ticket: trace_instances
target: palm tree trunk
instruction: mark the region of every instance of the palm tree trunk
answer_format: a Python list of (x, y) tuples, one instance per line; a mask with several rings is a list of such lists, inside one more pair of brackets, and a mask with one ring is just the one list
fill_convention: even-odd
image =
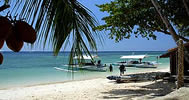
[(170, 23), (166, 16), (165, 16), (160, 12), (162, 11), (160, 6), (157, 1), (153, 0), (151, 0), (152, 3), (160, 16), (165, 25), (166, 25), (167, 29), (169, 29), (170, 32), (172, 37), (173, 37), (174, 40), (177, 45), (178, 45), (177, 40), (178, 42), (179, 38), (177, 34), (176, 33), (176, 32)]
[(189, 9), (187, 3), (187, 1), (185, 0), (183, 0), (183, 3), (185, 7), (186, 11), (189, 17)]
[(177, 83), (177, 89), (178, 89), (183, 86), (184, 86), (184, 48), (183, 41), (181, 40), (179, 40), (178, 45), (179, 43), (178, 50), (178, 70)]

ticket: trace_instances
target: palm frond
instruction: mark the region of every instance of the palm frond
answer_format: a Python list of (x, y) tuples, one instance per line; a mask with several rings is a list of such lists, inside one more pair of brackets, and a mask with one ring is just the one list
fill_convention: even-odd
[[(47, 42), (53, 44), (53, 51), (56, 56), (61, 49), (61, 48), (67, 46), (69, 42), (68, 42), (70, 38), (68, 37), (72, 37), (72, 41), (70, 57), (70, 63), (73, 63), (73, 57), (76, 56), (82, 56), (83, 54), (90, 55), (91, 55), (89, 51), (88, 46), (89, 46), (91, 51), (97, 51), (96, 37), (97, 38), (101, 41), (101, 36), (98, 32), (91, 30), (98, 25), (98, 23), (95, 18), (93, 13), (79, 2), (75, 0), (22, 0), (15, 0), (14, 6), (13, 12), (15, 12), (14, 10), (19, 8), (23, 10), (19, 13), (20, 17), (21, 18), (25, 18), (26, 21), (33, 25), (38, 33), (39, 41), (45, 40), (43, 41), (45, 46)], [(78, 59), (79, 62), (83, 60)], [(14, 0), (10, 0), (9, 2), (13, 1)], [(20, 8), (21, 6), (19, 5), (24, 5)]]

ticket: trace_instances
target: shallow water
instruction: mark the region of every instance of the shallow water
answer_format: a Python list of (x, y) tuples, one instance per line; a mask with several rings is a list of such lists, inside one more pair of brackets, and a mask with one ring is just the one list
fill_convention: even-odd
[[(113, 66), (113, 72), (106, 72), (86, 71), (85, 70), (79, 71), (79, 70), (75, 72), (65, 71), (60, 71), (55, 69), (54, 67), (58, 67), (62, 68), (67, 69), (66, 63), (67, 65), (68, 63), (68, 52), (60, 53), (58, 57), (54, 57), (52, 52), (22, 52), (18, 53), (8, 52), (3, 52), (4, 60), (3, 64), (1, 65), (0, 66), (0, 88), (5, 88), (18, 86), (22, 86), (39, 84), (55, 82), (59, 82), (73, 80), (77, 80), (90, 78), (99, 77), (104, 77), (108, 75), (119, 75), (119, 71), (117, 66)], [(108, 67), (110, 63), (114, 63), (118, 61), (121, 61), (119, 56), (128, 55), (133, 55), (131, 54), (139, 55), (146, 54), (150, 57), (143, 59), (143, 61), (157, 61), (157, 57), (166, 52), (160, 51), (111, 51), (113, 52), (107, 51), (109, 52), (98, 52), (98, 56), (99, 56), (98, 60), (101, 60), (104, 65), (105, 63)], [(158, 63), (160, 63), (156, 69), (164, 69), (169, 67), (169, 59), (167, 58), (162, 58), (158, 60)], [(127, 73), (144, 72), (142, 71), (151, 70), (155, 70), (152, 68), (134, 68), (130, 67), (132, 68), (127, 68)]]

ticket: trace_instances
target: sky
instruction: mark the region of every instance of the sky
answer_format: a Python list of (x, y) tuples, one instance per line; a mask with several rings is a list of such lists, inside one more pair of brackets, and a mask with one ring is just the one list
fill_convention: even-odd
[[(108, 32), (103, 32), (105, 33), (104, 38), (104, 42), (103, 44), (99, 43), (97, 43), (98, 49), (98, 51), (165, 51), (176, 46), (176, 45), (171, 36), (160, 33), (155, 32), (154, 34), (156, 34), (157, 38), (156, 40), (151, 39), (149, 40), (145, 39), (147, 38), (140, 38), (142, 37), (136, 38), (132, 37), (129, 39), (124, 39), (121, 41), (117, 43), (115, 43), (115, 40), (109, 39)], [(101, 12), (98, 7), (95, 6), (95, 4), (103, 4), (111, 1), (109, 0), (79, 0), (80, 4), (81, 3), (88, 8), (94, 13), (98, 20), (101, 25), (104, 24), (104, 21), (100, 20), (104, 17), (108, 15), (109, 14), (105, 12)], [(41, 45), (34, 46), (31, 50), (31, 46), (29, 46), (26, 44), (24, 44), (24, 46), (21, 51), (52, 51), (52, 46), (46, 46), (45, 50)], [(4, 51), (9, 51), (11, 50), (7, 48), (5, 44), (2, 49)], [(69, 48), (67, 48), (66, 51), (69, 51)]]

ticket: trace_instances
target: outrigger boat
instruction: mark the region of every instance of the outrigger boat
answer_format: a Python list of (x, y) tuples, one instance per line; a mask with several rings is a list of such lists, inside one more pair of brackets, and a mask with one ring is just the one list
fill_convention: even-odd
[[(146, 61), (141, 61), (145, 58), (149, 56), (146, 55), (130, 55), (126, 56), (121, 56), (120, 59), (125, 59), (129, 60), (124, 62), (125, 63), (121, 63), (127, 67), (131, 67), (146, 68), (157, 68), (157, 66), (158, 64), (154, 62)], [(133, 60), (134, 59), (136, 60)]]
[[(107, 71), (107, 66), (106, 66), (102, 64), (101, 65), (101, 60), (98, 60), (97, 64), (96, 61), (93, 60), (99, 57), (97, 56), (83, 56), (83, 59), (86, 61), (80, 65), (82, 66), (79, 66), (79, 64), (75, 64), (70, 67), (76, 67), (78, 69), (92, 71), (98, 71), (103, 72)], [(77, 55), (75, 58), (74, 56), (74, 59), (78, 59)]]

